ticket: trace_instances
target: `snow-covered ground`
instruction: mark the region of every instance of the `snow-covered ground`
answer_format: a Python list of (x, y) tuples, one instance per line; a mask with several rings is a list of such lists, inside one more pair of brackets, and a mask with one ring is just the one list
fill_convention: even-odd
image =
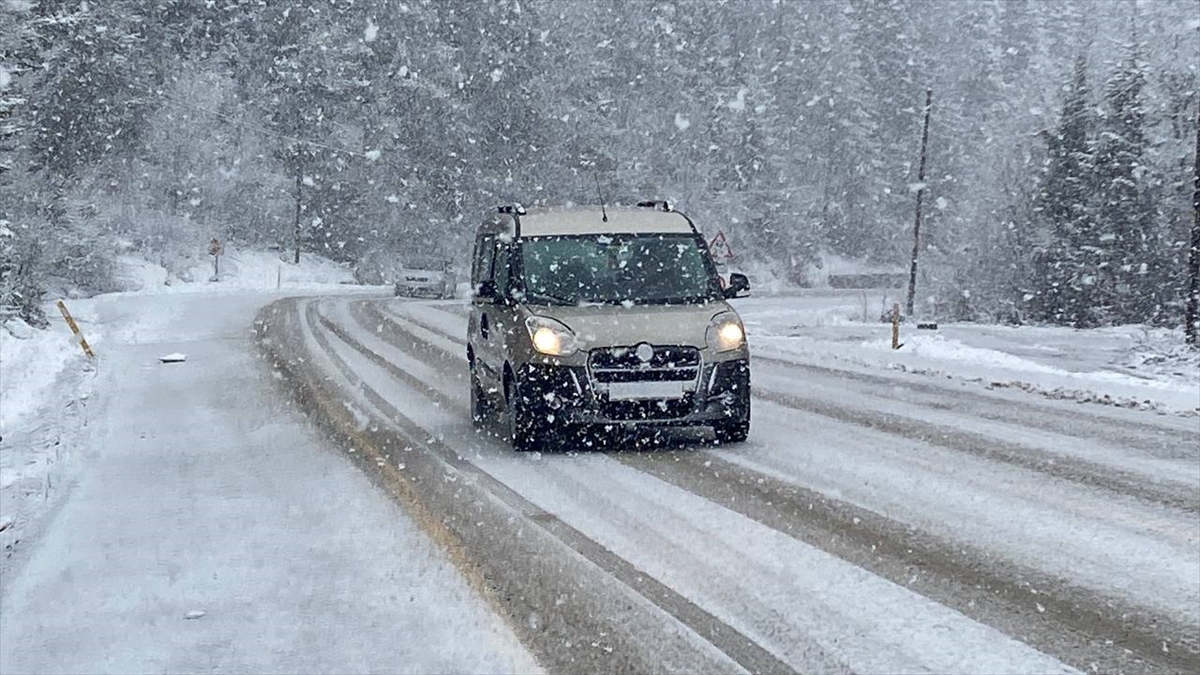
[[(903, 326), (901, 350), (890, 349), (890, 327), (878, 321), (887, 293), (823, 289), (738, 299), (756, 361), (755, 428), (747, 445), (677, 453), (514, 456), (501, 442), (476, 435), (462, 410), (464, 303), (339, 299), (311, 304), (406, 377), (399, 377), (347, 342), (320, 348), (311, 333), (297, 362), (346, 388), (341, 403), (366, 425), (407, 415), (458, 458), (599, 546), (596, 565), (614, 556), (678, 596), (672, 603), (618, 583), (609, 602), (637, 605), (673, 634), (672, 649), (696, 650), (744, 665), (756, 662), (736, 646), (745, 642), (800, 670), (1053, 671), (1074, 654), (1070, 629), (1105, 636), (1111, 625), (1071, 607), (1126, 607), (1167, 620), (1163, 648), (1190, 641), (1200, 589), (1186, 571), (1195, 567), (1195, 448), (1181, 447), (1200, 406), (1200, 357), (1182, 348), (1179, 332), (1137, 327), (1094, 330), (943, 324), (934, 333)], [(263, 365), (253, 358), (251, 318), (258, 307), (288, 295), (387, 295), (388, 288), (352, 287), (348, 270), (319, 258), (288, 266), (271, 253), (230, 252), (220, 281), (172, 279), (157, 265), (127, 260), (129, 291), (67, 302), (99, 356), (85, 360), (53, 306), (48, 332), (12, 324), (0, 332), (0, 635), (0, 671), (254, 670), (525, 671), (539, 667), (485, 600), (487, 593), (350, 462), (332, 452), (291, 404), (280, 400)], [(975, 588), (1038, 583), (1035, 600), (991, 611)], [(837, 504), (827, 516), (762, 515), (782, 502)], [(708, 612), (734, 640), (722, 647), (679, 602)], [(875, 546), (929, 550), (914, 563), (877, 554)], [(435, 480), (474, 484), (478, 477), (447, 464)], [(527, 621), (536, 630), (566, 599), (554, 597)], [(379, 417), (373, 391), (398, 408)], [(1041, 628), (1037, 618), (1047, 611), (1060, 623)]]
[[(448, 481), (464, 486), (454, 497), (472, 504), (469, 489), (489, 490), (497, 504), (527, 504), (506, 515), (518, 539), (548, 522), (573, 527), (572, 550), (588, 553), (577, 537), (588, 537), (606, 555), (626, 560), (637, 573), (626, 592), (648, 598), (691, 628), (692, 624), (644, 580), (663, 585), (710, 615), (718, 631), (762, 647), (799, 672), (1050, 672), (1064, 669), (1058, 658), (1081, 670), (1158, 672), (1190, 668), (1195, 652), (1200, 544), (1194, 525), (1199, 477), (1193, 415), (1075, 403), (1020, 389), (989, 390), (970, 379), (974, 362), (950, 363), (958, 375), (933, 377), (887, 368), (885, 360), (857, 363), (774, 348), (762, 325), (824, 329), (847, 303), (828, 292), (738, 302), (753, 327), (755, 422), (748, 442), (728, 447), (686, 446), (648, 452), (592, 452), (589, 444), (569, 438), (557, 443), (556, 452), (515, 455), (502, 440), (473, 430), (466, 411), (465, 304), (372, 299), (303, 301), (295, 316), (307, 318), (307, 336), (285, 350), (330, 386), (334, 400), (353, 401), (361, 425), (418, 425), (405, 436), (441, 446), (445, 460), (425, 474), (414, 468), (416, 447), (401, 463), (421, 484)], [(842, 327), (864, 343), (875, 329), (844, 315)], [(1020, 349), (992, 349), (990, 358), (1011, 369)], [(1147, 658), (1179, 658), (1177, 664), (1143, 665)], [(747, 666), (746, 654), (724, 647), (724, 653)], [(822, 335), (815, 341), (838, 345), (837, 337)]]
[[(0, 573), (0, 672), (535, 672), (540, 668), (474, 584), (415, 521), (324, 439), (277, 389), (252, 346), (252, 320), (256, 309), (280, 295), (273, 284), (242, 277), (242, 283), (197, 283), (112, 294), (68, 303), (96, 350), (86, 411), (68, 420), (54, 411), (78, 402), (82, 390), (66, 373), (83, 370), (84, 358), (61, 348), (67, 330), (59, 319), (49, 332), (3, 342), (5, 429), (1, 447), (5, 470), (0, 515), (6, 519)], [(348, 287), (325, 261), (291, 269), (289, 293), (379, 292)], [(31, 441), (48, 433), (60, 437), (51, 450)], [(187, 355), (186, 362), (165, 364), (159, 357), (174, 353)], [(245, 265), (256, 277), (270, 265)], [(202, 284), (214, 293), (186, 292)]]
[[(34, 330), (18, 319), (10, 319), (0, 330), (0, 489), (18, 492), (21, 498), (8, 494), (0, 504), (0, 519), (10, 519), (8, 539), (14, 538), (19, 514), (26, 521), (39, 504), (50, 504), (55, 482), (76, 443), (74, 436), (82, 424), (95, 369), (83, 353), (52, 301), (43, 308), (52, 325), (48, 330)], [(186, 304), (171, 302), (155, 303), (151, 312), (132, 298), (150, 295), (201, 293), (221, 295), (257, 293), (264, 303), (274, 296), (328, 292), (379, 292), (374, 288), (352, 288), (353, 279), (348, 267), (317, 256), (305, 255), (298, 266), (284, 261), (278, 253), (240, 250), (231, 247), (221, 259), (221, 275), (212, 282), (211, 259), (197, 259), (186, 281), (169, 275), (161, 266), (130, 255), (121, 259), (119, 276), (127, 291), (65, 302), (89, 343), (102, 355), (107, 342), (158, 342), (180, 331), (179, 321)]]
[(979, 387), (1021, 389), (1050, 397), (1151, 409), (1166, 413), (1195, 414), (1200, 411), (1200, 352), (1185, 347), (1181, 330), (1133, 326), (1080, 330), (1056, 327), (1006, 326), (961, 323), (939, 324), (936, 330), (919, 330), (911, 324), (901, 324), (900, 350), (891, 349), (891, 326), (880, 321), (881, 312), (899, 298), (896, 291), (845, 291), (824, 290), (785, 295), (747, 298), (734, 302), (745, 320), (756, 355), (815, 365), (828, 364), (861, 372), (902, 371), (978, 383)]
[[(56, 377), (68, 366), (81, 366), (84, 360), (82, 350), (67, 330), (35, 330), (18, 319), (10, 319), (0, 330), (0, 400), (0, 437), (37, 411), (48, 400), (60, 396), (71, 397), (75, 391), (59, 392), (53, 390)], [(5, 479), (6, 472), (0, 467), (0, 482)], [(48, 306), (47, 311), (58, 311)]]
[(354, 284), (353, 275), (347, 266), (319, 256), (304, 254), (299, 265), (293, 264), (289, 253), (244, 250), (228, 245), (219, 260), (218, 272), (215, 276), (211, 256), (196, 260), (193, 265), (177, 276), (170, 275), (164, 267), (134, 256), (124, 256), (119, 261), (121, 269), (120, 276), (128, 290), (142, 293), (209, 292), (216, 290), (276, 290), (292, 292), (307, 290), (315, 291), (328, 290), (330, 286)]

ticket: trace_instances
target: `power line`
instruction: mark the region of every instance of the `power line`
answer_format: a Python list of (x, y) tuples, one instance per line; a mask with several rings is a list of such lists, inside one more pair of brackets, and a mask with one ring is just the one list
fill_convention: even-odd
[(368, 154), (311, 140), (301, 138), (285, 134), (235, 118), (223, 112), (200, 107), (183, 104), (169, 97), (164, 97), (164, 104), (185, 111), (207, 114), (234, 125), (253, 130), (268, 136), (287, 141), (324, 149), (334, 152), (367, 159), (372, 159)]

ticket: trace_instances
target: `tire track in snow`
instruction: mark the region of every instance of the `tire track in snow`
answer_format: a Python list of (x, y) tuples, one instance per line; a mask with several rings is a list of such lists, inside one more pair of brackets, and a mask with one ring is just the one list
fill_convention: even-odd
[[(790, 408), (813, 413), (842, 422), (877, 430), (912, 440), (1030, 469), (1054, 477), (1167, 506), (1193, 514), (1200, 514), (1200, 492), (1186, 483), (1169, 484), (1154, 482), (1136, 472), (993, 437), (943, 424), (917, 419), (903, 415), (843, 404), (816, 397), (806, 397), (764, 386), (759, 377), (752, 389), (753, 396)], [(390, 323), (428, 345), (424, 351), (442, 363), (457, 363), (445, 360), (445, 350), (439, 348), (429, 334), (461, 346), (465, 354), (465, 340), (447, 334), (432, 323), (413, 316), (380, 309), (375, 304), (363, 301), (355, 304), (359, 308), (367, 307), (373, 320)], [(883, 378), (812, 366), (812, 371), (833, 377), (887, 384), (893, 390), (898, 384)], [(993, 414), (1007, 422), (1019, 423), (1022, 415), (1037, 406), (991, 401), (992, 407), (1001, 410), (1010, 405), (1018, 411), (1012, 415), (1003, 412)], [(907, 384), (925, 393), (947, 394), (933, 385)], [(1089, 421), (1080, 428), (1096, 429), (1099, 418), (1080, 412), (1079, 417)], [(764, 361), (779, 366), (795, 366), (791, 362), (752, 356), (753, 362)], [(1175, 434), (1155, 425), (1142, 425), (1150, 433), (1167, 433), (1172, 440)], [(1041, 420), (1047, 412), (1039, 409), (1029, 418)], [(418, 326), (415, 331), (399, 323), (407, 320)], [(962, 393), (961, 398), (980, 397), (975, 394)], [(1127, 437), (1127, 432), (1121, 432), (1117, 438)], [(1195, 444), (1194, 436), (1187, 442)], [(1052, 431), (1061, 432), (1061, 426)]]
[[(1047, 431), (1089, 439), (1117, 443), (1158, 456), (1180, 459), (1200, 458), (1200, 447), (1196, 446), (1196, 430), (1179, 429), (1180, 424), (1191, 424), (1200, 430), (1200, 423), (1170, 419), (1164, 424), (1128, 419), (1117, 419), (1100, 411), (1079, 410), (1067, 405), (1057, 406), (1052, 410), (1043, 405), (1017, 400), (1012, 397), (997, 397), (959, 388), (952, 389), (932, 383), (914, 381), (911, 377), (877, 375), (854, 370), (814, 364), (770, 356), (756, 355), (753, 360), (781, 369), (805, 372), (857, 385), (869, 385), (858, 389), (869, 395), (895, 394), (897, 389), (908, 395), (919, 394), (924, 400), (906, 402), (927, 407), (949, 409), (985, 419), (1010, 422)], [(1158, 443), (1147, 444), (1149, 438), (1158, 438)]]
[[(944, 540), (873, 512), (713, 456), (686, 452), (614, 454), (620, 461), (905, 586), (1012, 635), (1021, 635), (1035, 646), (1085, 668), (1097, 663), (1105, 671), (1136, 672), (1195, 670), (1200, 664), (1200, 639), (1195, 628), (1048, 574), (1009, 562), (974, 547)], [(353, 303), (351, 313), (362, 327), (387, 325), (381, 336), (395, 347), (437, 364), (447, 375), (461, 368), (464, 360), (449, 353), (444, 343), (463, 344), (425, 322), (413, 318), (414, 327), (399, 324), (410, 317), (386, 316), (375, 304)]]
[(1136, 473), (1073, 457), (1068, 457), (964, 430), (906, 417), (902, 415), (843, 405), (818, 398), (769, 390), (756, 384), (753, 396), (791, 409), (814, 413), (834, 420), (884, 432), (904, 438), (1032, 470), (1050, 476), (1173, 508), (1192, 514), (1200, 514), (1200, 495), (1186, 486), (1174, 486), (1151, 482)]
[(684, 450), (617, 454), (620, 461), (863, 568), (1012, 635), (1020, 635), (1032, 645), (1083, 668), (1096, 663), (1102, 672), (1195, 672), (1200, 666), (1199, 637), (1194, 626), (1172, 621), (1056, 577), (1003, 560), (973, 546), (947, 541), (869, 510), (707, 454)]
[[(413, 388), (447, 408), (461, 408), (461, 400), (447, 395), (393, 364), (355, 339), (344, 328), (320, 313), (316, 305), (310, 305), (308, 320), (313, 327), (313, 335), (349, 381), (358, 383), (358, 388), (371, 399), (372, 404), (394, 422), (407, 430), (411, 440), (426, 448), (448, 465), (471, 476), (473, 484), (478, 485), (512, 509), (523, 515), (527, 525), (544, 530), (581, 556), (721, 651), (733, 661), (751, 673), (778, 673), (795, 672), (789, 665), (738, 631), (623, 559), (613, 554), (579, 531), (533, 504), (513, 490), (461, 456), (458, 452), (436, 439), (417, 440), (425, 435), (421, 426), (407, 417), (362, 381), (349, 365), (339, 358), (327, 339), (317, 328), (323, 328), (394, 378)], [(551, 607), (543, 606), (540, 611), (549, 612)]]
[[(432, 360), (440, 362), (443, 369), (446, 369), (443, 375), (451, 375), (450, 369), (456, 369), (461, 367), (461, 359), (456, 359), (438, 348), (405, 331), (396, 330), (394, 325), (392, 330), (379, 330), (381, 317), (377, 312), (372, 312), (369, 307), (365, 307), (360, 303), (356, 303), (348, 312), (336, 312), (339, 317), (329, 316), (321, 318), (327, 328), (335, 328), (344, 333), (350, 332), (341, 326), (337, 326), (338, 318), (351, 321), (358, 324), (360, 328), (366, 332), (374, 335), (376, 340), (386, 343), (404, 354), (404, 359), (412, 358), (416, 362), (427, 364)], [(403, 378), (411, 378), (424, 389), (428, 383), (410, 373), (406, 373), (396, 365), (389, 362), (382, 353), (370, 352), (370, 348), (360, 343), (355, 349), (367, 349), (363, 353), (380, 367), (384, 369), (397, 368), (401, 372), (394, 375)], [(435, 398), (438, 402), (440, 407), (447, 407), (450, 403), (450, 397), (443, 393), (439, 393)], [(546, 470), (553, 470), (558, 464), (554, 464), (544, 467), (539, 467), (535, 470), (533, 475), (543, 477)], [(629, 467), (652, 480), (658, 480), (653, 475), (636, 467)], [(814, 645), (809, 648), (801, 649), (802, 653), (808, 654), (820, 650), (820, 646)], [(465, 416), (466, 409), (460, 402), (457, 407), (459, 414)], [(702, 495), (684, 492), (688, 494), (693, 494), (693, 498), (712, 502)], [(497, 468), (508, 467), (505, 472), (513, 473), (507, 462), (497, 466)], [(797, 627), (790, 625), (786, 628), (781, 625), (778, 630), (793, 630)], [(808, 544), (804, 541), (794, 537), (789, 537), (801, 544)], [(989, 626), (987, 622), (977, 622), (976, 626)], [(862, 567), (854, 564), (853, 569), (857, 569), (862, 572)], [(791, 649), (795, 650), (799, 645), (788, 643), (792, 645)], [(554, 515), (547, 515), (546, 518), (557, 519)], [(905, 584), (894, 584), (903, 589)], [(787, 533), (775, 530), (786, 537)], [(853, 653), (856, 648), (847, 647)], [(761, 624), (762, 618), (758, 617), (757, 622)], [(522, 462), (522, 468), (526, 473), (528, 469), (523, 467)], [(444, 382), (447, 378), (443, 377), (440, 381)], [(351, 342), (358, 342), (351, 337)], [(959, 620), (963, 619), (960, 612)], [(518, 470), (517, 475), (523, 472)], [(830, 560), (838, 557), (832, 556)], [(844, 565), (846, 561), (840, 561)], [(828, 668), (821, 668), (822, 671)], [(943, 607), (946, 605), (937, 605)], [(441, 355), (437, 354), (442, 351)], [(744, 616), (741, 620), (745, 620)]]

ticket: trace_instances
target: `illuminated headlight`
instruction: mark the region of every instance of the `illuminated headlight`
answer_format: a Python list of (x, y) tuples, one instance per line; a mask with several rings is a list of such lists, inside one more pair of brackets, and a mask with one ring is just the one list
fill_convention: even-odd
[(714, 317), (707, 331), (706, 340), (708, 347), (718, 352), (732, 351), (741, 347), (745, 344), (745, 336), (743, 326), (738, 316), (731, 312), (725, 312)]
[(539, 316), (531, 316), (525, 322), (534, 349), (543, 354), (555, 356), (566, 356), (575, 353), (578, 349), (578, 341), (570, 329), (563, 324), (553, 319)]

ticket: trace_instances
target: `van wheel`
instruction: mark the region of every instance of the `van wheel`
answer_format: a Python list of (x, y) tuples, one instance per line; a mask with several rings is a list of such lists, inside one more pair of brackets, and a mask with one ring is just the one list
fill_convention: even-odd
[(491, 406), (486, 394), (483, 390), (475, 370), (473, 363), (470, 368), (470, 409), (473, 424), (477, 427), (482, 427), (491, 413)]
[(510, 443), (513, 449), (519, 452), (529, 452), (539, 450), (542, 444), (540, 433), (545, 424), (539, 424), (534, 412), (529, 404), (520, 396), (518, 384), (510, 378), (506, 378), (505, 386), (506, 419), (508, 427), (508, 435)]

